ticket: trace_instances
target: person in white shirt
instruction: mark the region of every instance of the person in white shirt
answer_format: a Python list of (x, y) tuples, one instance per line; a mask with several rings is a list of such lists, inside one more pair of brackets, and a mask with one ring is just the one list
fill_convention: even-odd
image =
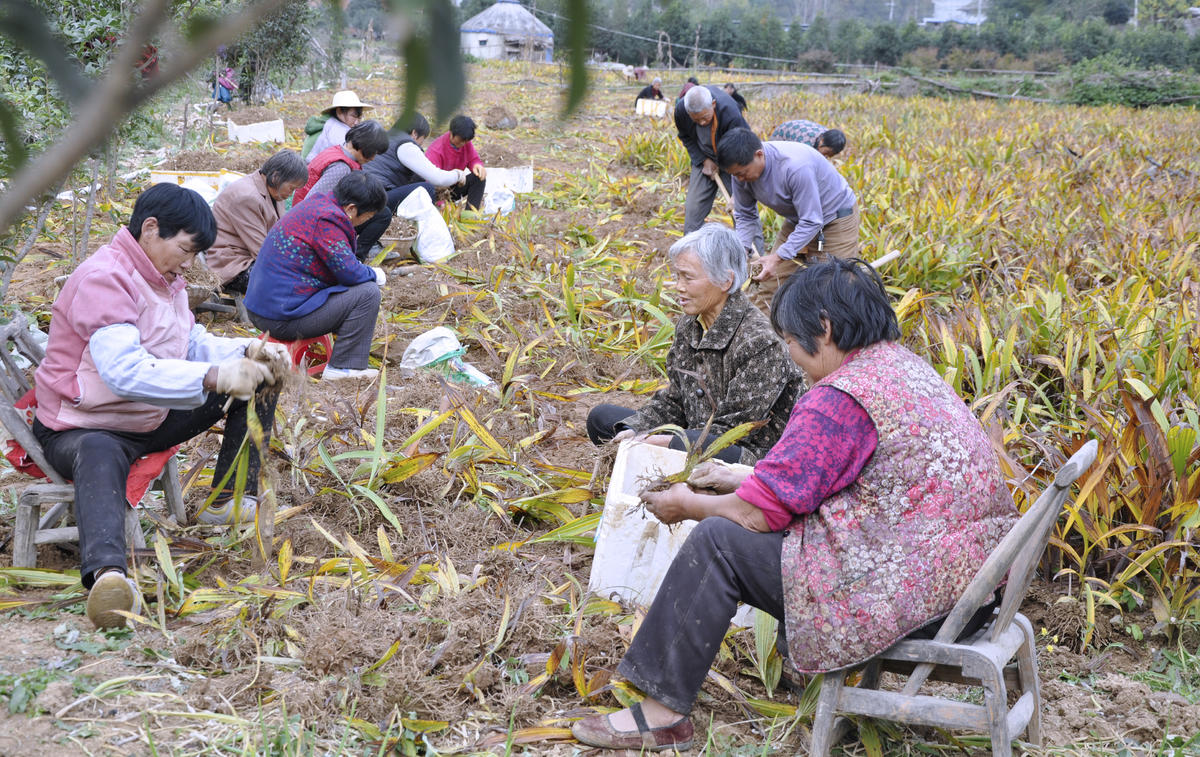
[(469, 169), (444, 170), (435, 165), (426, 157), (422, 146), (431, 131), (427, 118), (416, 112), (399, 133), (393, 132), (386, 150), (364, 166), (364, 171), (377, 177), (383, 182), (387, 196), (385, 208), (359, 229), (360, 247), (377, 242), (386, 231), (397, 208), (412, 192), (420, 189), (428, 193), (431, 200), (436, 200), (436, 189), (464, 184), (470, 175)]
[[(228, 523), (254, 521), (261, 454), (270, 436), (280, 383), (292, 366), (284, 346), (257, 339), (216, 337), (197, 324), (188, 306), (184, 274), (197, 254), (211, 246), (217, 232), (212, 210), (198, 193), (171, 183), (160, 183), (143, 192), (135, 203), (130, 222), (72, 273), (54, 303), (45, 358), (34, 375), (38, 410), (32, 430), (52, 467), (75, 484), (74, 508), (79, 531), (82, 583), (89, 591), (87, 614), (98, 628), (126, 624), (119, 611), (133, 612), (141, 595), (126, 577), (125, 513), (127, 476), (132, 463), (142, 455), (168, 449), (207, 431), (224, 419), (223, 441), (213, 467), (214, 504), (198, 515), (200, 522)], [(253, 401), (263, 434), (257, 443), (251, 437), (245, 496), (236, 501), (231, 473), (247, 434), (248, 406)]]
[[(308, 163), (324, 149), (334, 145), (342, 145), (345, 141), (347, 131), (362, 120), (364, 111), (375, 106), (361, 102), (355, 92), (348, 89), (335, 93), (330, 106), (322, 111), (322, 115), (311, 117), (306, 125), (307, 137), (300, 153)], [(315, 137), (309, 130), (318, 124), (322, 124)], [(323, 115), (326, 120), (321, 121)]]

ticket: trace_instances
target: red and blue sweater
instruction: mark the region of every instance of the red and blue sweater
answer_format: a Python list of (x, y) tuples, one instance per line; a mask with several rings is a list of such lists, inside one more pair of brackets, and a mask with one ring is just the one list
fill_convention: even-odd
[(323, 305), (330, 295), (362, 283), (375, 280), (375, 273), (355, 257), (356, 234), (349, 218), (329, 194), (316, 194), (296, 205), (270, 229), (253, 267), (244, 303), (247, 309), (261, 317), (274, 320), (286, 320), (306, 315)]

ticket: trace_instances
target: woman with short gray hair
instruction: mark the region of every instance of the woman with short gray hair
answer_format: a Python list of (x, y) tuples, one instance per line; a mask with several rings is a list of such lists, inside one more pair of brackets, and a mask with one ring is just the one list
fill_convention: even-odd
[(206, 264), (220, 280), (224, 290), (244, 294), (249, 281), (249, 272), (269, 230), (285, 212), (284, 204), (294, 191), (304, 184), (308, 177), (307, 163), (293, 150), (281, 150), (272, 156), (255, 172), (239, 179), (220, 192), (212, 208), (217, 225), (216, 240), (205, 256)]
[(706, 441), (711, 441), (743, 422), (765, 422), (734, 445), (716, 455), (723, 461), (752, 464), (778, 441), (802, 386), (801, 376), (766, 317), (753, 306), (740, 290), (748, 275), (745, 253), (732, 229), (719, 224), (708, 224), (678, 240), (668, 251), (674, 278), (671, 288), (684, 315), (677, 321), (674, 340), (667, 357), (666, 368), (669, 385), (660, 391), (639, 411), (611, 404), (597, 405), (587, 416), (587, 431), (594, 444), (637, 437), (648, 443), (682, 449), (682, 440), (671, 434), (653, 433), (663, 425), (681, 426), (692, 444), (696, 442), (707, 422), (712, 421)]

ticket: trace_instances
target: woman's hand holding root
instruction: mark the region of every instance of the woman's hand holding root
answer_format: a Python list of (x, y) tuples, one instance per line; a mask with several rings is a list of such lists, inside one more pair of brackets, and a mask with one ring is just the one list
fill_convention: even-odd
[(710, 461), (697, 466), (692, 472), (686, 483), (695, 489), (709, 490), (719, 494), (723, 494), (735, 491), (741, 484), (748, 473), (737, 471), (719, 462)]

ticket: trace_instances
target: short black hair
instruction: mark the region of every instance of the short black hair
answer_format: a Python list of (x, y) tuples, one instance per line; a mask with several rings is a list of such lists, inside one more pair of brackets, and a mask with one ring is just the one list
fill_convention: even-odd
[(379, 154), (387, 151), (389, 139), (387, 133), (377, 121), (371, 120), (361, 121), (347, 131), (345, 141), (349, 143), (362, 154), (365, 159), (370, 159)]
[(217, 231), (216, 222), (210, 207), (199, 193), (173, 183), (166, 182), (155, 184), (143, 192), (137, 199), (127, 228), (135, 239), (139, 241), (144, 220), (154, 217), (157, 221), (159, 238), (170, 239), (181, 231), (192, 235), (197, 250), (207, 250), (214, 242)]
[(831, 258), (801, 268), (789, 277), (776, 293), (771, 303), (770, 321), (778, 334), (795, 338), (803, 349), (811, 355), (817, 352), (816, 338), (824, 333), (823, 319), (828, 322), (833, 341), (840, 350), (849, 351), (882, 341), (900, 339), (901, 333), (896, 316), (891, 306), (881, 278), (874, 268), (861, 259), (843, 259)]
[(762, 149), (762, 141), (749, 128), (739, 127), (729, 131), (720, 141), (717, 147), (718, 162), (721, 168), (726, 170), (733, 166), (746, 166), (752, 162), (757, 151)]
[(386, 193), (382, 180), (372, 173), (365, 171), (353, 171), (339, 180), (333, 191), (334, 200), (339, 207), (343, 207), (349, 204), (354, 204), (360, 213), (377, 212), (383, 208), (386, 202)]
[(452, 136), (456, 136), (467, 141), (473, 140), (476, 133), (476, 123), (468, 116), (460, 114), (453, 117), (449, 123), (448, 130)]
[(307, 180), (308, 172), (307, 165), (304, 160), (299, 154), (291, 150), (284, 149), (276, 153), (266, 160), (258, 170), (264, 177), (268, 187), (277, 188), (289, 182), (303, 182)]
[(827, 147), (831, 149), (833, 156), (839, 153), (845, 148), (846, 140), (844, 133), (838, 129), (829, 129), (818, 136), (814, 145), (816, 148)]
[(694, 85), (700, 85), (700, 83), (698, 79), (694, 76), (689, 76), (686, 81), (693, 84)]
[(420, 113), (414, 113), (407, 119), (397, 120), (393, 126), (392, 134), (401, 133), (407, 135), (415, 133), (418, 138), (423, 138), (429, 135), (431, 129), (428, 120)]

